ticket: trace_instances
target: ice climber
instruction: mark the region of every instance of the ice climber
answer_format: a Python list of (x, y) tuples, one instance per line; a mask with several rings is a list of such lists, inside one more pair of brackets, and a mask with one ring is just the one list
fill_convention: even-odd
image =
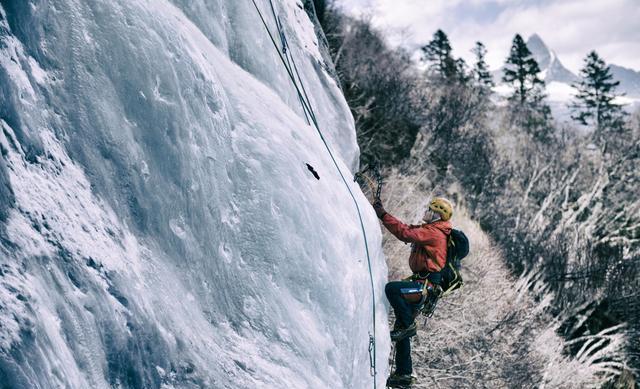
[(407, 225), (385, 211), (381, 201), (377, 200), (373, 205), (377, 215), (382, 221), (383, 225), (396, 237), (403, 242), (411, 243), (411, 252), (409, 258), (409, 266), (413, 273), (411, 277), (401, 281), (392, 281), (386, 284), (385, 292), (390, 304), (394, 310), (396, 321), (393, 329), (390, 333), (392, 341), (396, 342), (395, 352), (396, 368), (387, 381), (387, 386), (396, 386), (411, 385), (412, 379), (412, 368), (410, 338), (416, 334), (416, 327), (415, 318), (421, 305), (437, 299), (442, 292), (440, 271), (445, 266), (447, 258), (447, 242), (452, 230), (452, 225), (450, 221), (453, 211), (452, 204), (444, 198), (436, 197), (430, 203), (422, 218), (422, 225)]

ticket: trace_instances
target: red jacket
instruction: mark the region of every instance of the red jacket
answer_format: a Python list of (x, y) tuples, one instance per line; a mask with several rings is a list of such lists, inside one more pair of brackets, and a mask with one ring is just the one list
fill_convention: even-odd
[(395, 236), (399, 239), (404, 242), (412, 243), (412, 248), (409, 260), (409, 266), (413, 272), (421, 272), (427, 270), (431, 272), (438, 272), (445, 266), (447, 253), (447, 238), (451, 232), (452, 224), (448, 221), (438, 221), (417, 226), (408, 226), (387, 212), (382, 219), (384, 226)]

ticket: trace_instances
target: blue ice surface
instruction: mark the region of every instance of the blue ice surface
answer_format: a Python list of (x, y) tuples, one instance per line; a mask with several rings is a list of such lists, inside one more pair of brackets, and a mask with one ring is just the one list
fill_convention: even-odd
[[(362, 233), (354, 204), (316, 130), (305, 121), (297, 94), (250, 1), (87, 1), (53, 0), (45, 3), (34, 1), (0, 1), (0, 303), (0, 379), (12, 388), (122, 388), (371, 387), (368, 346), (373, 327), (371, 289)], [(349, 177), (357, 166), (358, 154), (353, 121), (338, 85), (326, 72), (310, 18), (296, 0), (274, 2), (320, 127), (343, 175)], [(358, 188), (348, 180), (362, 214), (370, 249), (376, 300), (378, 386), (384, 381), (389, 345), (382, 289), (386, 276), (378, 221)], [(323, 179), (316, 180), (305, 165), (310, 163)], [(257, 2), (268, 17), (268, 2)]]

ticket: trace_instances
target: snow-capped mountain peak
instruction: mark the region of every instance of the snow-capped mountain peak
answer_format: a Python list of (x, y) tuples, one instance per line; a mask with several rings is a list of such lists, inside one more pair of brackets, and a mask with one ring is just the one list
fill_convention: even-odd
[[(525, 43), (531, 52), (533, 57), (539, 65), (540, 71), (539, 77), (543, 79), (548, 84), (555, 81), (571, 85), (573, 83), (579, 80), (578, 77), (566, 68), (564, 66), (554, 51), (550, 49), (538, 34), (532, 34)], [(503, 71), (504, 67), (502, 67), (493, 73), (495, 80), (502, 80)]]
[(563, 65), (553, 50), (552, 50), (547, 46), (539, 35), (534, 34), (529, 37), (526, 43), (534, 58), (538, 63), (541, 70), (544, 81), (548, 83), (555, 81), (571, 84), (572, 83), (578, 81), (578, 77), (566, 68)]
[[(548, 102), (553, 110), (555, 116), (561, 120), (568, 120), (569, 114), (567, 103), (575, 97), (577, 90), (572, 86), (581, 79), (564, 66), (554, 51), (550, 49), (538, 34), (533, 34), (525, 41), (540, 69), (539, 77), (545, 81), (545, 88)], [(638, 97), (640, 97), (640, 72), (630, 69), (610, 64), (611, 73), (614, 79), (621, 82), (616, 91), (626, 96), (616, 99), (619, 103), (627, 105), (631, 111), (638, 103)], [(493, 73), (494, 78), (498, 83), (495, 90), (499, 95), (507, 95), (512, 92), (508, 85), (501, 83), (504, 70), (504, 66)]]
[(529, 38), (526, 43), (528, 48), (532, 53), (537, 62), (541, 69), (547, 68), (549, 64), (555, 57), (555, 53), (547, 47), (543, 40), (536, 34), (532, 34)]

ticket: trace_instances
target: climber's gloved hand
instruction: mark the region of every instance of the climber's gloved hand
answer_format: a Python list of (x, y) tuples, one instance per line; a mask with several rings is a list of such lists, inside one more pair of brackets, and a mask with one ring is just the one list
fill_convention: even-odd
[(378, 199), (373, 203), (373, 207), (375, 211), (378, 218), (382, 219), (387, 212), (386, 212), (380, 199)]

